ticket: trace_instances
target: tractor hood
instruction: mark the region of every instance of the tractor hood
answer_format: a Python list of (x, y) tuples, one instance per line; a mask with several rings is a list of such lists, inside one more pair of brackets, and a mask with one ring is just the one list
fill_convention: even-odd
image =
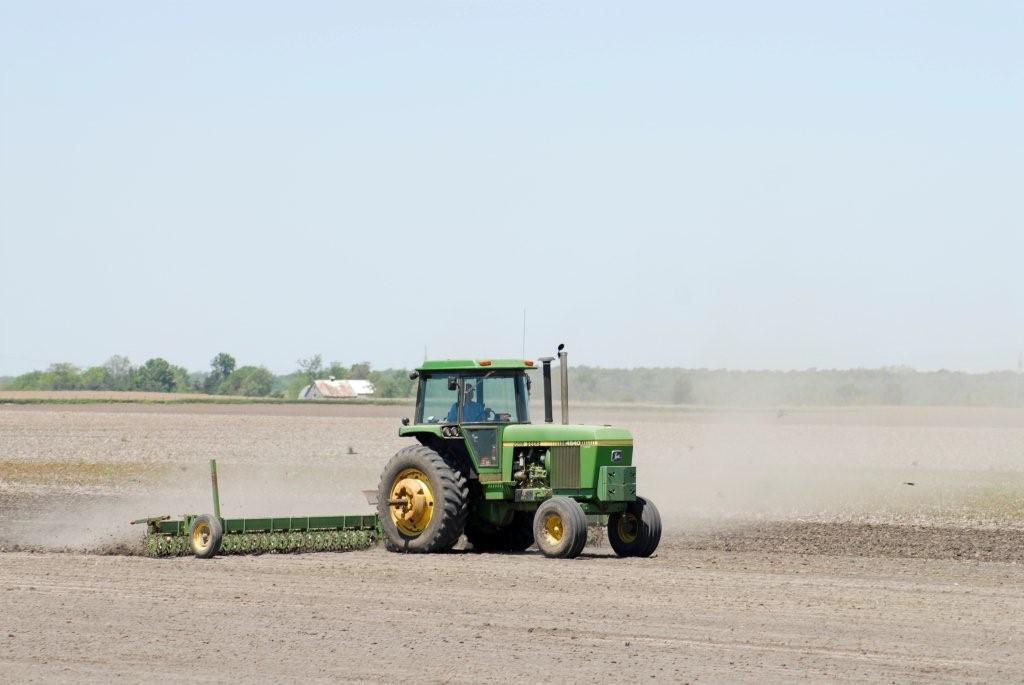
[(628, 430), (609, 426), (549, 424), (516, 424), (505, 426), (502, 439), (506, 443), (560, 442), (574, 442), (603, 444), (632, 445), (632, 435)]

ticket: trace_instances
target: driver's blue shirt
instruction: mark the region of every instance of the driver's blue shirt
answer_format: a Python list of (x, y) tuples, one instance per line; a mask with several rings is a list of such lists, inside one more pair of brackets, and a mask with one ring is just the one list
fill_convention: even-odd
[[(485, 408), (481, 403), (473, 401), (465, 404), (463, 408), (463, 422), (480, 422), (485, 420), (486, 416)], [(448, 414), (447, 420), (450, 424), (456, 422), (458, 417), (458, 405), (454, 402)]]

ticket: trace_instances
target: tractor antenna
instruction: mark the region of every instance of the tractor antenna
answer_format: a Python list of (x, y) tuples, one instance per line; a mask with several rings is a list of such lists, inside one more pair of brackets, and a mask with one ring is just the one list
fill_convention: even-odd
[(523, 313), (523, 318), (522, 341), (522, 356), (525, 357), (526, 335), (526, 309), (524, 306)]
[(558, 344), (557, 353), (560, 365), (560, 379), (561, 383), (560, 392), (562, 423), (569, 424), (568, 384), (567, 352), (564, 352), (565, 344)]

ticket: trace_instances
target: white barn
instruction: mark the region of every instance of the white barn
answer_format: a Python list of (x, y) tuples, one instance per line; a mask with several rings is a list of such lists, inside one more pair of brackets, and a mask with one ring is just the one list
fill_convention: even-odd
[(375, 391), (373, 384), (367, 380), (338, 380), (331, 378), (326, 380), (317, 380), (302, 389), (298, 395), (298, 399), (336, 399), (353, 398), (363, 396), (373, 395)]

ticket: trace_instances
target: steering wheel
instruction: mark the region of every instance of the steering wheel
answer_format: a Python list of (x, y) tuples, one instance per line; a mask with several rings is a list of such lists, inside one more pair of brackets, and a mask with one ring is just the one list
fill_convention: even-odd
[(489, 408), (490, 407), (485, 407), (484, 412), (486, 421), (493, 421), (496, 415), (493, 409)]

